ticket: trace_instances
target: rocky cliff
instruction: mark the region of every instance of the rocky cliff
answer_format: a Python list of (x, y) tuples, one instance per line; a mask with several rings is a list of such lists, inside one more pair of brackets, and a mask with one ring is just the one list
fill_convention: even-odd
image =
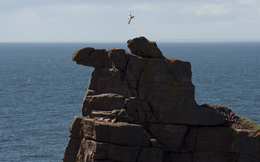
[(191, 81), (191, 66), (189, 62), (165, 57), (155, 43), (148, 40), (144, 37), (140, 37), (127, 41), (131, 54), (123, 49), (114, 48), (109, 50), (101, 49), (96, 49), (89, 47), (78, 50), (73, 54), (72, 59), (78, 64), (95, 67), (90, 80), (87, 92), (83, 100), (82, 111), (82, 116), (75, 116), (69, 130), (71, 134), (63, 158), (63, 162), (161, 162), (253, 162), (260, 162), (260, 126), (250, 120), (236, 116), (228, 107), (216, 105), (197, 105), (194, 97), (195, 87)]

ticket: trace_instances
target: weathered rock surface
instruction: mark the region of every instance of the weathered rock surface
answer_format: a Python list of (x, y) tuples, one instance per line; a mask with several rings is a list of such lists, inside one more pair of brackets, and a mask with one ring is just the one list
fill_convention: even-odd
[(157, 46), (155, 42), (151, 42), (142, 36), (128, 41), (128, 46), (131, 52), (130, 53), (122, 49), (114, 48), (107, 51), (104, 49), (96, 49), (89, 47), (78, 50), (73, 54), (72, 59), (78, 64), (95, 67), (89, 82), (88, 90), (83, 100), (82, 111), (82, 116), (75, 116), (69, 130), (71, 133), (68, 144), (65, 150), (63, 161), (66, 162), (133, 162), (158, 162), (162, 161), (167, 162), (204, 162), (208, 161), (239, 162), (260, 162), (260, 131), (249, 125), (251, 124), (245, 124), (245, 120), (235, 115), (231, 110), (224, 106), (204, 105), (198, 106), (194, 98), (194, 94), (195, 88), (191, 81), (191, 66), (189, 62), (165, 57)]

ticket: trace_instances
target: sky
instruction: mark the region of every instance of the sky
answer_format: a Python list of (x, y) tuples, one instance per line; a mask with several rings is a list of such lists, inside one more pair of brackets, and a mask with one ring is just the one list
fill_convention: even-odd
[[(125, 42), (136, 37), (144, 36), (150, 40), (159, 41), (186, 40), (260, 40), (260, 0), (163, 0), (132, 0), (130, 1), (116, 0), (22, 0), (0, 0), (0, 42)], [(127, 18), (130, 11), (134, 17), (129, 26)]]

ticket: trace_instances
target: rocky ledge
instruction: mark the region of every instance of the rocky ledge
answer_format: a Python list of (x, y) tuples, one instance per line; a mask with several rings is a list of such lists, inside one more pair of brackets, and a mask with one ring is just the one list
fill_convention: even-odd
[(260, 162), (260, 126), (256, 123), (245, 118), (238, 116), (226, 106), (214, 105), (197, 105), (194, 97), (195, 87), (191, 81), (191, 66), (189, 62), (165, 57), (155, 43), (148, 40), (144, 37), (132, 39), (127, 41), (131, 53), (119, 48), (113, 48), (108, 50), (88, 47), (78, 50), (72, 55), (72, 59), (78, 64), (95, 67), (90, 80), (87, 92), (83, 100), (82, 111), (82, 116), (75, 116), (69, 130), (71, 134), (63, 158), (63, 162), (209, 162)]

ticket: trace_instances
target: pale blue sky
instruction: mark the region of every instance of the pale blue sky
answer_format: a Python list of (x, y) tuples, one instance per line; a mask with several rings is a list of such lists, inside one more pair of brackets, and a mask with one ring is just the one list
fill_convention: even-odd
[[(0, 29), (0, 42), (124, 42), (132, 38), (140, 36), (144, 36), (151, 40), (159, 41), (164, 40), (181, 39), (198, 39), (202, 40), (207, 39), (233, 39), (260, 40), (260, 0), (164, 0), (133, 0), (129, 1), (117, 0), (23, 0), (0, 0), (0, 18), (1, 22)], [(129, 11), (135, 16), (130, 25), (126, 24)]]

